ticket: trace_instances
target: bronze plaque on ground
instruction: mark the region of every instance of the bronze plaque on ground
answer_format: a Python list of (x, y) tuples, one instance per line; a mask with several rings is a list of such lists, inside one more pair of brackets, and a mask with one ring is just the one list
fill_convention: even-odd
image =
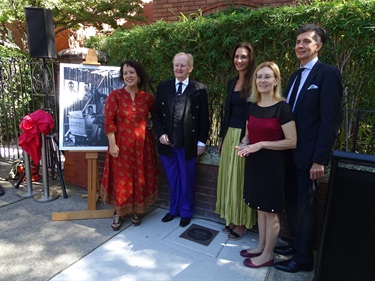
[(183, 238), (184, 238), (189, 240), (203, 245), (208, 246), (214, 238), (215, 238), (219, 231), (218, 231), (205, 227), (196, 224), (192, 224), (192, 225), (178, 237)]

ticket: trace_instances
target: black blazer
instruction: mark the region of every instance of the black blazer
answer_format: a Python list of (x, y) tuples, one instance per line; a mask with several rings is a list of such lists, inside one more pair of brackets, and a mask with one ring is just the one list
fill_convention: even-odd
[[(221, 124), (219, 135), (220, 138), (224, 139), (230, 124), (231, 108), (230, 104), (231, 100), (237, 80), (238, 80), (238, 76), (228, 81), (227, 86), (227, 94), (224, 106), (224, 115), (222, 119)], [(246, 102), (246, 109), (242, 126), (242, 131), (241, 136), (239, 141), (238, 139), (239, 143), (245, 134), (246, 120), (247, 113), (249, 106), (252, 102)]]
[(230, 102), (233, 91), (235, 86), (238, 79), (238, 77), (236, 77), (228, 81), (227, 86), (227, 93), (225, 102), (224, 107), (224, 116), (221, 122), (221, 126), (219, 136), (220, 138), (224, 139), (224, 138), (229, 127), (230, 117)]
[[(317, 61), (311, 70), (301, 90), (293, 113), (296, 124), (297, 134), (297, 148), (293, 151), (294, 161), (298, 168), (303, 169), (310, 169), (313, 162), (325, 165), (329, 163), (330, 157), (337, 135), (341, 120), (341, 101), (343, 93), (343, 87), (340, 73), (338, 69), (332, 66)], [(297, 74), (295, 72), (290, 78), (287, 85), (285, 96), (287, 96)]]
[[(184, 127), (184, 138), (185, 158), (190, 159), (197, 156), (197, 145), (198, 141), (206, 143), (210, 127), (209, 122), (208, 100), (207, 89), (206, 85), (191, 79), (189, 79), (189, 83), (185, 90), (188, 96), (183, 117)], [(159, 139), (163, 134), (172, 135), (173, 101), (175, 93), (175, 79), (171, 79), (160, 83), (157, 88), (156, 97), (152, 113), (153, 127)], [(171, 147), (167, 145), (163, 145), (159, 141), (158, 146), (158, 152), (162, 155), (169, 156), (171, 152)]]

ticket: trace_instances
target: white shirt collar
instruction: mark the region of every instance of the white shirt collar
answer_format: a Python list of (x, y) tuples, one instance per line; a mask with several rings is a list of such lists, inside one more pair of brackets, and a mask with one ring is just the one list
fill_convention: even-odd
[[(312, 69), (315, 64), (318, 60), (318, 57), (315, 57), (315, 58), (308, 62), (303, 68), (310, 70)], [(302, 67), (301, 65), (300, 67)]]
[[(189, 77), (187, 78), (183, 81), (182, 80), (183, 85), (187, 86), (189, 83)], [(180, 81), (176, 78), (175, 79), (175, 85), (177, 86)]]

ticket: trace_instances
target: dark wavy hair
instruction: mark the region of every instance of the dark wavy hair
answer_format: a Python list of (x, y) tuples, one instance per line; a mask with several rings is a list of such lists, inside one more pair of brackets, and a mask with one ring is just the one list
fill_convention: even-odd
[(249, 61), (249, 65), (245, 74), (245, 77), (243, 85), (242, 84), (240, 95), (241, 93), (241, 98), (246, 99), (250, 96), (251, 92), (252, 84), (252, 77), (257, 65), (255, 52), (253, 47), (250, 43), (246, 42), (239, 42), (235, 47), (232, 56), (232, 62), (234, 66), (234, 59), (236, 52), (238, 48), (243, 48), (247, 49), (248, 53)]
[(314, 24), (304, 24), (306, 25), (302, 25), (296, 32), (296, 34), (297, 36), (303, 33), (311, 31), (314, 31), (314, 33), (313, 37), (316, 42), (320, 42), (324, 45), (326, 42), (327, 38), (327, 34), (325, 30), (321, 27)]
[(138, 61), (129, 59), (127, 60), (126, 60), (120, 64), (120, 75), (119, 79), (124, 82), (123, 77), (123, 66), (126, 65), (127, 65), (134, 68), (140, 81), (139, 86), (140, 89), (145, 90), (146, 90), (148, 83), (148, 77), (146, 72), (142, 65), (138, 62)]

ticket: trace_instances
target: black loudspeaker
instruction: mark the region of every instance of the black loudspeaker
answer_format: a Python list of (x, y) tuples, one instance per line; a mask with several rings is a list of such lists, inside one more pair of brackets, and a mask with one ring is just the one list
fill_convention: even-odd
[(335, 151), (332, 162), (328, 196), (327, 205), (315, 273), (314, 281), (334, 281), (375, 280), (375, 257), (374, 259), (375, 241), (375, 156), (357, 154), (345, 152)]
[(52, 11), (44, 8), (26, 7), (25, 10), (27, 30), (28, 43), (29, 47), (29, 53), (32, 58), (57, 58), (56, 51), (55, 38), (53, 20)]

